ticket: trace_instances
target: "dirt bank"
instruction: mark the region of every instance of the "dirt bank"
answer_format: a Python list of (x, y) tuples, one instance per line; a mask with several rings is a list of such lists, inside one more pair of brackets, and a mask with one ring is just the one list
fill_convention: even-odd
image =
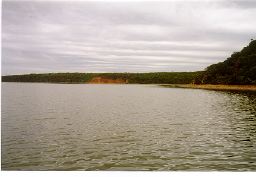
[(128, 80), (120, 79), (121, 78), (116, 79), (112, 79), (100, 77), (94, 77), (87, 83), (96, 84), (127, 84), (128, 82)]

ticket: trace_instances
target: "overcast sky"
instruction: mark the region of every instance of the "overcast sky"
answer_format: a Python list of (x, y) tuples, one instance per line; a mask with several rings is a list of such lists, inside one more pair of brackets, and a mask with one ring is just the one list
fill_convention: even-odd
[(211, 0), (205, 1), (159, 1), (151, 2), (147, 1), (109, 2), (94, 2), (82, 1), (70, 2), (58, 0), (54, 2), (49, 0), (19, 1), (4, 0), (2, 6), (2, 75), (30, 73), (63, 72), (144, 72), (167, 71), (193, 71), (202, 70), (209, 65), (224, 60), (234, 52), (239, 50), (250, 42), (251, 38), (256, 38), (256, 1)]

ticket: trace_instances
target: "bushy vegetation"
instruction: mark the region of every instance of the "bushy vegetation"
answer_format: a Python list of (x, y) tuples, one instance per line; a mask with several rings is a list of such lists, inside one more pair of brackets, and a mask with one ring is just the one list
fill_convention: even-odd
[(6, 76), (2, 76), (2, 81), (5, 82), (38, 82), (61, 83), (86, 83), (90, 81), (93, 77), (100, 77), (110, 79), (121, 79), (128, 80), (128, 83), (149, 84), (187, 84), (192, 83), (197, 76), (202, 72), (158, 72), (156, 73), (58, 73), (38, 74), (18, 75)]
[(130, 74), (128, 78), (130, 84), (131, 83), (152, 84), (188, 84), (194, 82), (194, 79), (202, 72), (160, 72), (158, 73), (136, 73)]
[(203, 84), (256, 84), (256, 40), (252, 40), (249, 45), (243, 48), (240, 52), (236, 52), (231, 55), (232, 56), (228, 58), (223, 62), (211, 65), (207, 67), (205, 72), (200, 76), (196, 78), (196, 83)]
[(89, 81), (93, 76), (92, 74), (86, 73), (48, 73), (46, 74), (32, 74), (20, 75), (2, 76), (2, 81), (5, 82), (40, 82), (59, 83), (80, 83)]

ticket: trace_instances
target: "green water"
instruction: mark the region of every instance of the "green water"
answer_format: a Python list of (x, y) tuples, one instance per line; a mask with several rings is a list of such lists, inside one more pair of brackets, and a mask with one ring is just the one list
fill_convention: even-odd
[(58, 84), (2, 83), (2, 120), (1, 124), (2, 144), (2, 170), (163, 170), (202, 171), (222, 170), (240, 171), (256, 171), (256, 95), (248, 93), (237, 93), (216, 91), (172, 88), (165, 88), (154, 85), (112, 85)]

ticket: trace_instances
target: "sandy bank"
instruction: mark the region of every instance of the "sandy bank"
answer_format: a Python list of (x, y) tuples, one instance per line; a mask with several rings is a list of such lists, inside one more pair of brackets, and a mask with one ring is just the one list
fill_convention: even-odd
[(128, 82), (128, 80), (120, 79), (121, 78), (113, 79), (106, 78), (100, 77), (95, 77), (91, 79), (88, 83), (95, 84), (127, 84)]
[(200, 89), (217, 90), (226, 90), (247, 91), (256, 91), (256, 85), (213, 85), (207, 84), (203, 85), (187, 84), (164, 84), (160, 86), (175, 88), (187, 88)]

